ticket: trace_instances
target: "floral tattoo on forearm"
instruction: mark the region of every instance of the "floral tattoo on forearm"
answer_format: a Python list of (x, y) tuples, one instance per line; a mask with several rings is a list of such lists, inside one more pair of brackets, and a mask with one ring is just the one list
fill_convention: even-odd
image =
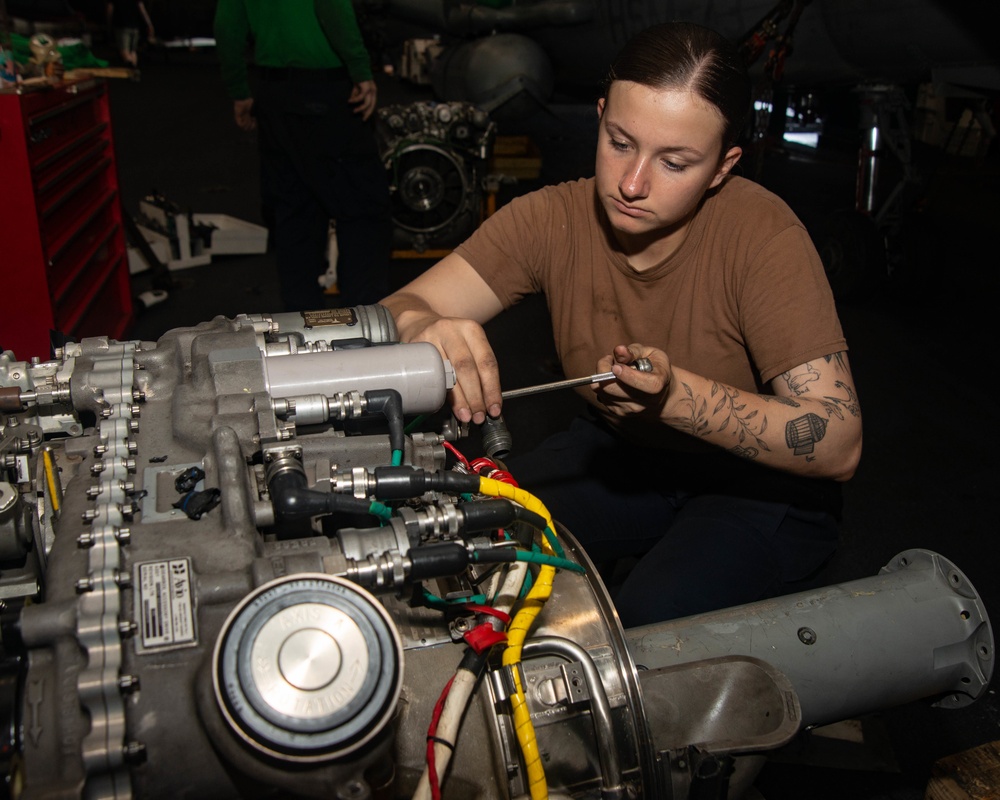
[(738, 444), (729, 450), (740, 457), (752, 459), (757, 457), (761, 450), (767, 451), (771, 450), (762, 437), (768, 426), (767, 416), (758, 416), (759, 412), (756, 408), (746, 413), (746, 403), (742, 402), (739, 390), (713, 382), (710, 397), (719, 397), (711, 416), (725, 415), (716, 431), (721, 433), (730, 429), (737, 438)]

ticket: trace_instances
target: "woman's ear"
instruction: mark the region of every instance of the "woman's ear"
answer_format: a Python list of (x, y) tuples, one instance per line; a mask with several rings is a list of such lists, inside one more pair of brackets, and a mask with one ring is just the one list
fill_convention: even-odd
[(597, 102), (597, 112), (599, 120), (602, 117), (606, 103), (606, 97), (600, 97)]
[(729, 149), (723, 158), (713, 179), (709, 187), (711, 189), (719, 185), (737, 163), (742, 155), (742, 148), (734, 146)]

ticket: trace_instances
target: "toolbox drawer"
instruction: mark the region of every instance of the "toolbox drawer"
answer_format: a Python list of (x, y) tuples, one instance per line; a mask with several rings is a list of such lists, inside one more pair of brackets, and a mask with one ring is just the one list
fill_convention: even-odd
[(0, 196), (0, 216), (4, 227), (3, 269), (8, 307), (0, 319), (0, 348), (13, 350), (18, 359), (49, 358), (52, 331), (73, 339), (100, 333), (121, 336), (131, 324), (133, 311), (107, 88), (102, 80), (87, 79), (20, 93), (14, 89), (0, 91), (0, 174), (4, 174), (4, 186)]

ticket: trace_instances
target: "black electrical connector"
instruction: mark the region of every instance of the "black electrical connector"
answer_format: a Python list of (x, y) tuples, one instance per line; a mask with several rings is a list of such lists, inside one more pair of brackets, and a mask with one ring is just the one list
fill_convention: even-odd
[(480, 479), (477, 475), (450, 471), (442, 472), (429, 472), (408, 466), (389, 467), (383, 466), (375, 468), (375, 497), (381, 500), (403, 499), (418, 497), (428, 491), (439, 491), (454, 494), (473, 493), (479, 491)]
[(517, 518), (515, 504), (503, 499), (494, 499), (490, 500), (461, 503), (458, 508), (462, 515), (464, 532), (478, 532), (505, 528), (512, 524)]
[(268, 483), (268, 488), (275, 514), (276, 523), (339, 512), (353, 514), (371, 514), (370, 502), (348, 495), (311, 490), (307, 488), (305, 475), (297, 470), (284, 470), (273, 476)]
[(514, 548), (508, 547), (485, 549), (477, 549), (475, 555), (475, 560), (480, 563), (504, 563), (517, 561), (517, 552)]
[(438, 543), (425, 545), (410, 549), (407, 554), (411, 563), (409, 578), (413, 581), (452, 576), (460, 574), (466, 569), (469, 563), (469, 554), (464, 546), (454, 543)]
[(175, 508), (182, 510), (191, 520), (199, 520), (202, 516), (217, 506), (221, 500), (221, 490), (217, 488), (211, 488), (201, 491), (189, 491), (179, 500), (171, 505)]
[(196, 466), (192, 466), (180, 473), (175, 479), (175, 488), (180, 493), (185, 494), (193, 491), (199, 482), (205, 478), (205, 471)]

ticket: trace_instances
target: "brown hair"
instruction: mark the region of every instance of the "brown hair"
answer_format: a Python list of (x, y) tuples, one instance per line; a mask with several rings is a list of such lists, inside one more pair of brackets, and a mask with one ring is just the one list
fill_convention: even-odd
[(693, 23), (671, 22), (649, 27), (632, 37), (619, 53), (611, 67), (605, 83), (605, 94), (615, 81), (628, 81), (659, 89), (684, 89), (695, 93), (717, 108), (725, 121), (723, 136), (723, 154), (735, 143), (743, 128), (750, 106), (751, 86), (745, 63), (736, 46), (714, 30)]

